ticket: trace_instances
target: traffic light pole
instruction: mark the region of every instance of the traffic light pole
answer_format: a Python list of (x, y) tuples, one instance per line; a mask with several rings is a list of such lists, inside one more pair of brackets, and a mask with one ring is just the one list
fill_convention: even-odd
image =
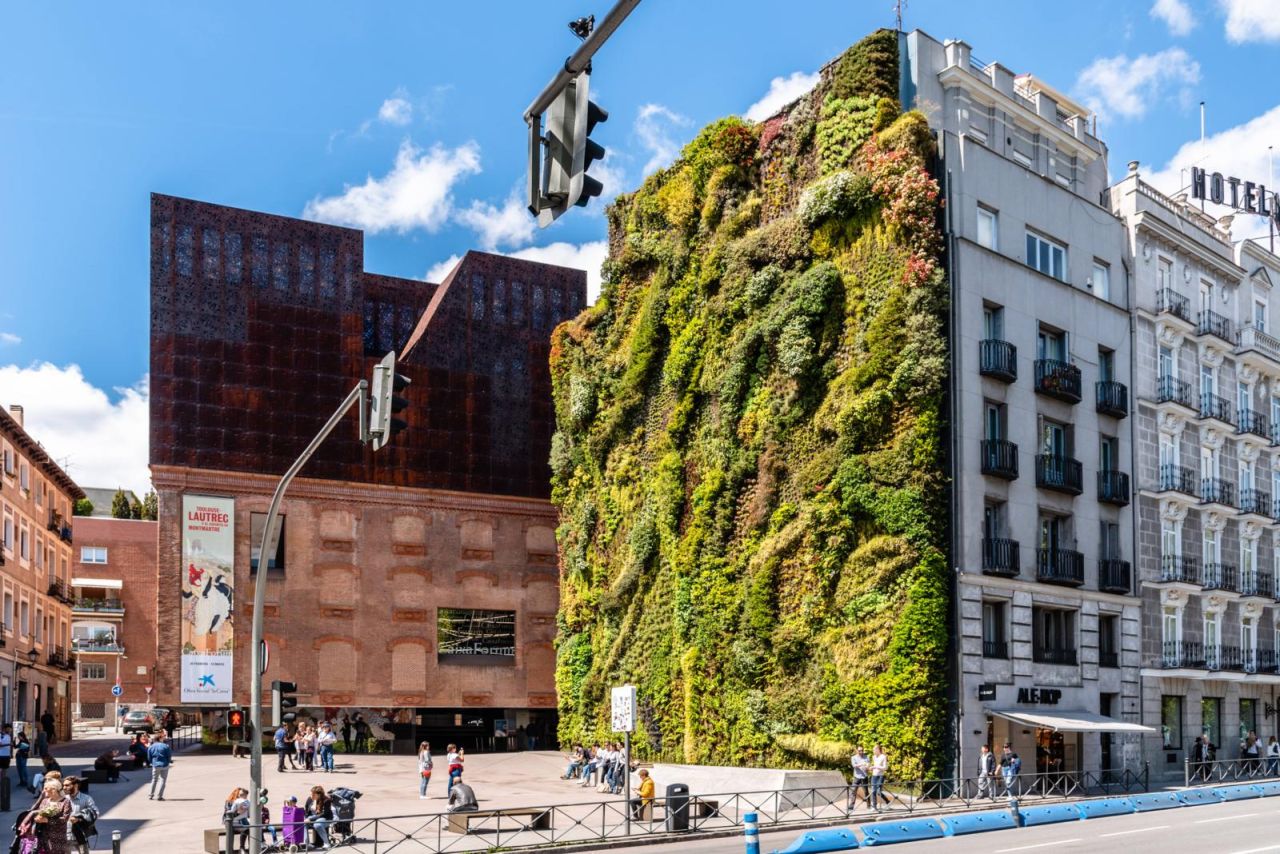
[[(285, 492), (292, 481), (353, 406), (358, 405), (361, 442), (367, 441), (366, 402), (368, 382), (362, 378), (302, 453), (281, 478), (274, 492), (267, 516), (259, 552), (258, 574), (255, 581), (251, 645), (251, 699), (250, 703), (251, 785), (251, 803), (255, 810), (260, 802), (262, 786), (262, 687), (263, 665), (262, 651), (266, 582), (269, 562), (275, 551), (268, 551), (268, 545), (277, 542), (279, 509)], [(249, 854), (261, 854), (262, 834), (249, 833)]]

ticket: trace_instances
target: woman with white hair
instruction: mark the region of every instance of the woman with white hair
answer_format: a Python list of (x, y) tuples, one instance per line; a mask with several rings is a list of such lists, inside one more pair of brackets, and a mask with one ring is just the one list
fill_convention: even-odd
[(68, 822), (72, 812), (72, 804), (64, 793), (61, 779), (45, 777), (41, 796), (19, 825), (20, 853), (25, 854), (71, 854), (68, 833)]

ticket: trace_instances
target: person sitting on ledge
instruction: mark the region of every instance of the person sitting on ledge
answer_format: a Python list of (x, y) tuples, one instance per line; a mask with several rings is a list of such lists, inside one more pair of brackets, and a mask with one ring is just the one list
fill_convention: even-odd
[(455, 812), (474, 811), (478, 810), (478, 803), (471, 787), (463, 782), (460, 776), (456, 778), (448, 797), (448, 812)]
[(95, 759), (94, 766), (94, 770), (105, 771), (107, 774), (107, 782), (112, 783), (117, 782), (119, 778), (121, 769), (121, 763), (116, 758), (119, 754), (119, 750), (112, 748)]

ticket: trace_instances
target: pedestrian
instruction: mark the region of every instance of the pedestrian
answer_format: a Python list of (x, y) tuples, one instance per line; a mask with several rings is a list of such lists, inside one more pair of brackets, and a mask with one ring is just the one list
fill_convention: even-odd
[(353, 750), (352, 741), (352, 723), (349, 715), (345, 713), (342, 716), (342, 723), (341, 730), (344, 743), (345, 752), (349, 754)]
[(1011, 743), (1007, 741), (1003, 747), (1000, 762), (1000, 772), (1003, 779), (1005, 797), (1013, 797), (1016, 793), (1018, 776), (1020, 772), (1021, 760), (1017, 753), (1013, 751)]
[(148, 799), (163, 801), (169, 770), (172, 763), (172, 752), (162, 733), (157, 733), (152, 744), (148, 747), (148, 760), (152, 769), (152, 780)]
[(1245, 760), (1245, 769), (1246, 773), (1252, 776), (1257, 774), (1261, 769), (1260, 757), (1261, 755), (1261, 744), (1255, 732), (1251, 731), (1246, 736), (1242, 753)]
[(56, 740), (56, 721), (52, 713), (47, 708), (39, 719), (40, 725), (45, 737), (46, 744), (53, 744)]
[(295, 761), (295, 757), (298, 753), (297, 737), (299, 730), (299, 725), (295, 724), (290, 724), (288, 730), (288, 735), (286, 740), (287, 758), (293, 770), (298, 770), (298, 766)]
[(447, 762), (447, 770), (449, 777), (447, 792), (451, 792), (455, 783), (455, 779), (461, 777), (463, 769), (463, 759), (461, 751), (453, 744), (448, 745), (446, 760)]
[(638, 797), (631, 800), (629, 805), (633, 820), (645, 820), (652, 815), (651, 811), (655, 796), (656, 785), (647, 768), (641, 768), (639, 772), (640, 782), (637, 793)]
[(43, 784), (40, 797), (19, 825), (19, 837), (22, 841), (20, 850), (24, 852), (37, 852), (41, 854), (69, 854), (68, 825), (72, 809), (71, 803), (64, 793), (61, 779), (46, 779)]
[(361, 753), (367, 753), (369, 749), (368, 741), (370, 737), (370, 729), (364, 718), (363, 713), (357, 713), (354, 722), (356, 745), (356, 752)]
[(859, 744), (851, 758), (852, 774), (853, 776), (849, 799), (847, 805), (847, 811), (855, 810), (859, 800), (869, 805), (868, 790), (868, 781), (871, 765), (870, 760), (867, 756), (863, 747)]
[(31, 747), (25, 732), (19, 734), (13, 748), (15, 762), (20, 785), (24, 788), (30, 788), (30, 781), (28, 771), (28, 763)]
[(248, 837), (250, 821), (250, 803), (248, 790), (242, 787), (234, 787), (224, 803), (223, 818), (223, 824), (229, 819), (232, 826), (232, 832), (239, 837), (239, 847), (241, 851), (245, 851), (249, 848)]
[(317, 737), (317, 744), (322, 770), (327, 773), (332, 773), (334, 769), (334, 746), (337, 740), (337, 736), (329, 722), (325, 721), (320, 724), (320, 728)]
[(71, 805), (71, 812), (68, 825), (68, 841), (76, 854), (90, 854), (88, 839), (97, 835), (96, 822), (99, 813), (95, 802), (88, 794), (80, 791), (80, 777), (70, 776), (63, 781), (64, 790)]
[(13, 732), (11, 724), (6, 723), (0, 729), (0, 778), (7, 778), (8, 769), (11, 763), (13, 752)]
[(469, 785), (465, 784), (459, 775), (449, 791), (447, 811), (452, 812), (478, 811), (478, 803), (473, 790)]
[(887, 806), (887, 800), (884, 795), (883, 788), (888, 767), (888, 758), (882, 746), (878, 743), (874, 745), (871, 763), (871, 807), (878, 812), (883, 810), (882, 803)]
[(992, 791), (992, 781), (995, 775), (996, 764), (988, 746), (984, 743), (981, 747), (978, 761), (977, 778), (977, 797), (993, 799), (994, 795)]
[(30, 791), (39, 796), (43, 789), (43, 784), (45, 780), (50, 778), (61, 779), (61, 768), (55, 757), (50, 754), (46, 754), (42, 759), (42, 770), (33, 776)]
[(426, 799), (428, 785), (431, 777), (433, 766), (429, 742), (423, 741), (420, 745), (418, 752), (418, 766), (420, 781), (420, 799)]
[(288, 731), (283, 723), (278, 726), (275, 732), (273, 738), (274, 747), (278, 758), (278, 772), (285, 773), (285, 762), (288, 751)]
[(163, 724), (168, 739), (172, 741), (177, 725), (177, 716), (174, 710), (170, 709), (166, 713)]
[(36, 728), (34, 734), (35, 738), (33, 747), (34, 751), (37, 756), (43, 756), (48, 752), (49, 746), (47, 733), (41, 728)]
[(332, 804), (323, 787), (315, 786), (311, 789), (310, 796), (304, 806), (306, 817), (305, 822), (316, 834), (324, 848), (332, 848), (332, 841), (327, 830), (333, 819)]
[(1280, 743), (1275, 735), (1269, 737), (1267, 748), (1268, 766), (1268, 775), (1273, 777), (1280, 775)]

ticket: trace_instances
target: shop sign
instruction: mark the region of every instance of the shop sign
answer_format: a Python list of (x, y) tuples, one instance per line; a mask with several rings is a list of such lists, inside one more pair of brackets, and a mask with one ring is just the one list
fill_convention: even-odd
[(995, 683), (980, 683), (978, 686), (978, 697), (979, 701), (992, 701), (996, 699), (997, 689)]
[(1063, 692), (1059, 689), (1047, 688), (1036, 688), (1018, 688), (1017, 703), (1024, 704), (1057, 705)]

